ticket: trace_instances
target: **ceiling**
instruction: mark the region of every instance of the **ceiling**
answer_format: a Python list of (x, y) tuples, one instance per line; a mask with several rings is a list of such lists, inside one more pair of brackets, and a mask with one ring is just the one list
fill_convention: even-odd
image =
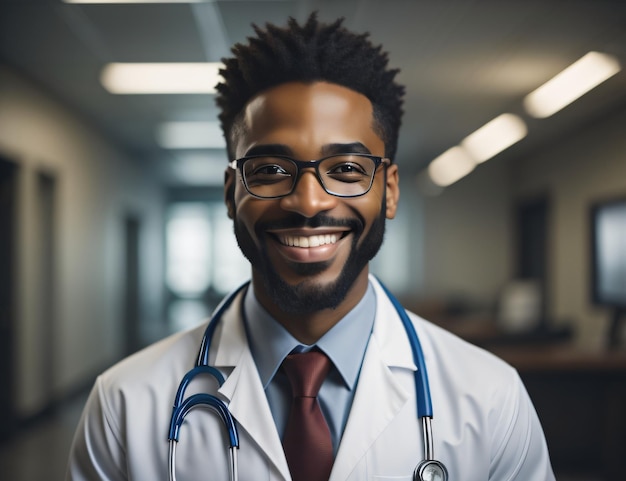
[[(620, 0), (466, 1), (370, 0), (218, 0), (201, 3), (86, 5), (66, 4), (58, 0), (0, 0), (0, 62), (8, 63), (68, 105), (125, 150), (162, 173), (165, 183), (182, 182), (174, 166), (188, 154), (224, 159), (224, 152), (180, 152), (161, 149), (155, 141), (156, 125), (169, 120), (214, 120), (217, 114), (211, 95), (110, 95), (99, 83), (100, 70), (108, 62), (192, 62), (215, 61), (229, 54), (230, 44), (243, 41), (252, 33), (251, 22), (283, 24), (289, 15), (302, 20), (314, 9), (324, 21), (343, 16), (349, 29), (370, 32), (373, 43), (382, 43), (390, 53), (390, 66), (402, 68), (399, 80), (407, 86), (405, 113), (397, 159), (403, 172), (417, 173), (432, 159), (499, 114), (509, 112), (523, 115), (522, 98), (590, 50), (612, 53), (626, 66), (626, 2)], [(528, 154), (538, 146), (570, 135), (584, 124), (626, 107), (626, 74), (622, 71), (575, 103), (546, 120), (528, 120), (529, 136), (497, 157), (514, 159)]]

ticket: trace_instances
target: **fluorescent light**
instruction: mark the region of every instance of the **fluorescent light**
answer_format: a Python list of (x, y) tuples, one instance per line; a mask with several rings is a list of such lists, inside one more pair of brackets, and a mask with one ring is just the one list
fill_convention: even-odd
[(63, 0), (64, 3), (85, 4), (117, 4), (124, 3), (128, 4), (149, 3), (208, 3), (216, 0)]
[(219, 82), (220, 78), (218, 71), (223, 64), (215, 62), (216, 63), (113, 63), (106, 65), (101, 74), (100, 80), (102, 84), (110, 93), (119, 94), (188, 94), (201, 93), (210, 94), (215, 93), (215, 85)]
[(540, 87), (525, 97), (524, 104), (528, 114), (538, 118), (545, 118), (557, 112), (621, 70), (619, 61), (613, 56), (596, 52), (590, 52)]
[(226, 143), (218, 121), (208, 121), (206, 122), (166, 122), (159, 125), (156, 136), (158, 144), (162, 147), (168, 149), (203, 149), (226, 148)]
[(428, 168), (428, 172), (431, 179), (438, 186), (444, 187), (452, 184), (471, 172), (474, 168), (476, 163), (472, 158), (462, 147), (457, 146), (449, 149), (431, 162)]
[(515, 115), (505, 113), (492, 120), (468, 136), (461, 142), (461, 146), (478, 162), (483, 162), (494, 156), (525, 137), (527, 133), (527, 129), (526, 125), (522, 119)]

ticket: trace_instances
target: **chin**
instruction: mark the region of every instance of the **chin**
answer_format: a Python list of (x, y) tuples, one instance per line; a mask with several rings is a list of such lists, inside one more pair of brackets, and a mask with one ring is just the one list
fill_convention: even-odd
[[(235, 219), (234, 225), (236, 238), (243, 253), (252, 264), (257, 287), (264, 290), (271, 302), (283, 312), (293, 314), (306, 314), (328, 309), (335, 309), (340, 306), (361, 275), (366, 269), (369, 262), (377, 253), (383, 242), (385, 227), (385, 211), (383, 207), (380, 216), (374, 220), (369, 231), (365, 236), (361, 236), (362, 229), (354, 234), (349, 254), (341, 268), (330, 261), (310, 263), (294, 263), (290, 265), (294, 277), (284, 275), (277, 270), (267, 254), (266, 245), (257, 246), (245, 226)], [(258, 236), (263, 244), (263, 236)]]

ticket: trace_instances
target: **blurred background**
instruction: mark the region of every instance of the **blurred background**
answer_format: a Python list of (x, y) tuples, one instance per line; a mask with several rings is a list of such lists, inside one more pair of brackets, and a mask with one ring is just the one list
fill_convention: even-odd
[[(200, 323), (224, 294), (247, 278), (250, 269), (239, 253), (223, 203), (222, 181), (227, 159), (211, 91), (211, 73), (233, 44), (252, 34), (251, 22), (284, 24), (289, 15), (302, 21), (315, 9), (324, 21), (344, 16), (347, 28), (370, 32), (374, 44), (383, 44), (408, 91), (397, 161), (401, 174), (401, 207), (397, 218), (389, 223), (383, 248), (372, 269), (414, 311), (501, 356), (520, 370), (543, 423), (558, 479), (595, 480), (620, 479), (626, 467), (626, 358), (623, 320), (626, 309), (626, 56), (626, 1), (533, 1), (219, 0), (138, 3), (118, 1), (0, 0), (0, 478), (17, 480), (62, 479), (69, 444), (84, 398), (97, 374), (124, 356), (168, 334)], [(191, 68), (179, 74), (187, 86), (124, 84), (124, 69), (145, 66)], [(539, 87), (556, 78), (557, 103)], [(177, 74), (150, 71), (146, 80), (164, 80)], [(130, 80), (141, 80), (142, 73), (132, 69)], [(581, 81), (580, 92), (564, 98)]]

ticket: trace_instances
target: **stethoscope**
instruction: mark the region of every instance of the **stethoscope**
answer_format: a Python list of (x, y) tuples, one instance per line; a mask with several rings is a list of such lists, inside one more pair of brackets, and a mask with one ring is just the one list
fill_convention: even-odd
[[(215, 311), (204, 333), (195, 367), (185, 374), (178, 388), (174, 403), (169, 432), (169, 456), (168, 465), (170, 481), (176, 481), (176, 447), (179, 440), (180, 429), (187, 414), (193, 409), (200, 406), (209, 408), (219, 416), (226, 428), (229, 439), (228, 450), (230, 481), (238, 481), (237, 460), (237, 451), (239, 444), (237, 426), (226, 404), (217, 396), (205, 393), (200, 393), (185, 397), (185, 391), (193, 379), (200, 374), (207, 374), (215, 379), (220, 387), (225, 381), (224, 376), (216, 368), (209, 365), (209, 349), (216, 329), (224, 313), (230, 306), (239, 293), (248, 286), (247, 282), (222, 301)], [(423, 352), (415, 330), (405, 310), (398, 301), (381, 282), (381, 286), (396, 310), (405, 328), (417, 369), (414, 374), (415, 378), (417, 405), (417, 415), (422, 424), (422, 437), (424, 441), (424, 459), (415, 467), (413, 481), (448, 481), (448, 473), (444, 464), (434, 458), (432, 423), (433, 412), (428, 379)]]

